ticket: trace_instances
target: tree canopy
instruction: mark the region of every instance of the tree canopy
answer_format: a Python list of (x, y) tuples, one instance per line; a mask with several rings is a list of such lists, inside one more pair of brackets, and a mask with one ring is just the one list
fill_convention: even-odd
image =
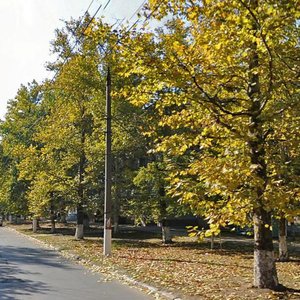
[[(82, 238), (83, 215), (102, 210), (104, 177), (105, 80), (108, 66), (112, 69), (113, 89), (113, 189), (115, 213), (146, 221), (157, 221), (169, 216), (187, 212), (186, 206), (195, 215), (205, 217), (210, 227), (199, 234), (203, 237), (218, 234), (223, 226), (254, 226), (254, 285), (258, 287), (277, 288), (278, 282), (273, 253), (271, 217), (291, 220), (299, 214), (300, 186), (299, 130), (300, 126), (299, 85), (299, 18), (298, 1), (222, 0), (185, 1), (181, 0), (149, 0), (144, 9), (145, 19), (144, 26), (118, 29), (88, 16), (82, 20), (69, 20), (62, 29), (57, 29), (55, 39), (52, 43), (52, 51), (59, 56), (56, 61), (48, 64), (48, 69), (55, 72), (54, 78), (41, 84), (33, 83), (20, 88), (15, 98), (9, 102), (6, 118), (1, 124), (1, 208), (3, 212), (30, 214), (36, 217), (77, 208), (77, 238)], [(150, 20), (158, 20), (160, 25), (155, 30), (145, 25)]]

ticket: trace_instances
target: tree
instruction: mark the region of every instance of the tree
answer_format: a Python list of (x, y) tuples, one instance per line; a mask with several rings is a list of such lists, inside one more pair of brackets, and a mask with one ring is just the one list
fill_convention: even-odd
[(136, 214), (141, 220), (150, 222), (153, 221), (160, 224), (162, 231), (162, 242), (165, 244), (172, 243), (172, 236), (171, 236), (169, 219), (173, 217), (180, 216), (190, 212), (186, 206), (179, 206), (176, 198), (171, 197), (168, 193), (168, 171), (166, 168), (166, 163), (162, 157), (157, 156), (148, 162), (145, 167), (140, 167), (133, 181), (136, 187), (135, 189), (136, 197), (132, 203), (132, 208), (135, 208)]
[(299, 123), (299, 118), (300, 112), (298, 106), (291, 106), (290, 108), (285, 110), (284, 115), (292, 124), (287, 127), (284, 118), (279, 117), (275, 119), (276, 130), (269, 141), (268, 147), (270, 167), (273, 179), (273, 186), (269, 193), (273, 199), (278, 205), (274, 211), (274, 216), (277, 220), (279, 225), (279, 261), (286, 261), (289, 259), (287, 242), (287, 222), (293, 222), (295, 216), (299, 216), (299, 186), (299, 178), (300, 174), (298, 149), (299, 145), (299, 136), (296, 127)]
[(12, 214), (20, 214), (27, 215), (28, 211), (28, 203), (27, 192), (30, 185), (30, 181), (20, 178), (19, 165), (25, 155), (25, 150), (29, 147), (37, 145), (33, 138), (38, 126), (37, 120), (45, 114), (40, 104), (42, 96), (41, 86), (35, 81), (26, 86), (22, 85), (18, 91), (16, 97), (8, 102), (8, 110), (6, 114), (5, 119), (1, 124), (2, 169), (1, 184), (1, 191), (2, 195), (1, 200), (4, 204), (6, 212)]
[[(123, 72), (124, 76), (140, 75), (143, 79), (138, 86), (127, 91), (132, 102), (143, 107), (153, 104), (160, 119), (159, 127), (171, 129), (174, 133), (158, 140), (156, 149), (171, 157), (189, 154), (190, 160), (185, 171), (176, 170), (171, 174), (174, 193), (180, 193), (182, 200), (208, 216), (211, 233), (219, 231), (219, 225), (247, 222), (247, 216), (251, 215), (254, 228), (254, 286), (262, 288), (277, 288), (278, 282), (274, 259), (271, 226), (271, 212), (281, 205), (286, 206), (286, 199), (271, 196), (287, 188), (276, 183), (276, 161), (272, 161), (272, 153), (269, 146), (271, 140), (280, 135), (292, 143), (299, 145), (299, 141), (296, 137), (296, 128), (299, 128), (299, 115), (290, 123), (290, 112), (297, 107), (298, 111), (299, 86), (296, 79), (299, 74), (299, 62), (297, 54), (299, 44), (297, 37), (299, 13), (296, 8), (296, 1), (267, 1), (249, 0), (221, 1), (217, 0), (195, 1), (183, 1), (179, 0), (163, 1), (152, 0), (148, 3), (153, 16), (159, 19), (168, 16), (167, 25), (154, 34), (148, 33), (136, 33), (124, 42), (123, 52), (125, 64)], [(290, 186), (287, 191), (295, 195), (295, 201), (299, 201), (299, 188)], [(197, 188), (185, 189), (192, 182), (197, 182)], [(275, 122), (281, 118), (281, 129)]]
[[(103, 136), (105, 120), (105, 88), (106, 68), (109, 63), (113, 69), (116, 65), (113, 52), (108, 55), (106, 51), (110, 51), (110, 44), (114, 44), (117, 38), (116, 34), (111, 32), (110, 26), (88, 18), (78, 27), (79, 21), (73, 20), (66, 22), (65, 28), (56, 31), (57, 37), (53, 44), (54, 52), (60, 54), (60, 59), (53, 64), (48, 64), (49, 69), (57, 71), (55, 80), (45, 83), (43, 103), (47, 110), (47, 114), (40, 123), (39, 130), (35, 135), (35, 142), (42, 146), (28, 148), (28, 154), (20, 166), (23, 178), (29, 178), (32, 182), (28, 195), (31, 202), (30, 209), (36, 214), (53, 216), (53, 209), (61, 206), (61, 199), (64, 199), (64, 206), (77, 209), (77, 224), (75, 236), (78, 240), (83, 238), (83, 215), (93, 211), (99, 210), (102, 202), (100, 198), (103, 194), (104, 182), (103, 178), (104, 160), (104, 141)], [(139, 110), (125, 101), (122, 95), (118, 97), (116, 92), (113, 103), (114, 124), (113, 129), (114, 134), (113, 145), (116, 161), (121, 157), (130, 158), (133, 154), (141, 150), (139, 135), (130, 123), (139, 118)], [(114, 91), (118, 90), (125, 81), (120, 78), (114, 78)], [(76, 48), (72, 50), (71, 43), (74, 39), (77, 40)], [(85, 23), (91, 24), (86, 28)], [(101, 43), (101, 51), (98, 50)]]

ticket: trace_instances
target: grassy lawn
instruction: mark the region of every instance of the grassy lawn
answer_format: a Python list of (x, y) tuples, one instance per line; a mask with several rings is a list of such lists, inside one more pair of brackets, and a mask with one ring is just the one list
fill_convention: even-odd
[(300, 299), (300, 242), (291, 246), (291, 262), (277, 263), (279, 282), (291, 290), (284, 292), (274, 292), (252, 288), (252, 266), (253, 262), (252, 247), (252, 240), (248, 238), (232, 236), (224, 236), (221, 250), (217, 238), (215, 243), (217, 250), (210, 250), (210, 244), (206, 242), (197, 242), (192, 238), (180, 235), (174, 237), (175, 244), (167, 245), (161, 245), (158, 233), (137, 230), (131, 227), (124, 227), (120, 233), (113, 239), (113, 255), (107, 259), (102, 257), (102, 234), (99, 228), (92, 228), (87, 231), (84, 241), (75, 241), (73, 237), (75, 229), (73, 225), (58, 225), (57, 234), (50, 234), (48, 224), (42, 224), (42, 228), (35, 235), (31, 231), (31, 225), (9, 225), (15, 229), (53, 246), (70, 258), (78, 259), (92, 269), (106, 274), (107, 280), (116, 277), (120, 278), (125, 274), (141, 282), (152, 285), (166, 291), (171, 292), (183, 299), (248, 299)]

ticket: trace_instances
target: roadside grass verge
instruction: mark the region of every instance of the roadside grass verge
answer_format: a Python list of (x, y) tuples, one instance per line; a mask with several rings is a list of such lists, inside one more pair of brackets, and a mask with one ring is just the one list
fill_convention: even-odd
[(30, 223), (21, 225), (8, 225), (18, 231), (53, 246), (64, 255), (72, 259), (79, 261), (94, 271), (103, 273), (108, 281), (114, 277), (120, 278), (125, 275), (138, 281), (158, 288), (179, 296), (183, 299), (205, 299), (209, 300), (216, 299), (236, 300), (267, 299), (300, 299), (300, 243), (293, 244), (291, 250), (291, 262), (277, 263), (278, 274), (280, 283), (290, 289), (284, 292), (277, 292), (252, 288), (252, 268), (253, 260), (251, 239), (229, 235), (223, 238), (222, 247), (216, 242), (216, 249), (211, 251), (209, 242), (198, 242), (188, 236), (175, 236), (173, 245), (162, 245), (158, 232), (141, 231), (133, 227), (124, 227), (113, 240), (112, 257), (102, 257), (102, 230), (97, 227), (92, 227), (86, 231), (85, 239), (77, 242), (74, 238), (74, 224), (59, 224), (55, 234), (50, 234), (49, 224), (42, 224), (42, 228), (35, 234), (32, 233)]

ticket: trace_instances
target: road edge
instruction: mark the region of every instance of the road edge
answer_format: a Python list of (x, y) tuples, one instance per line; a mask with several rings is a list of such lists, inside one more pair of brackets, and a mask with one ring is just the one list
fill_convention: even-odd
[[(127, 284), (128, 286), (137, 288), (142, 291), (148, 295), (152, 296), (156, 299), (177, 300), (184, 300), (183, 298), (176, 295), (170, 292), (165, 291), (158, 288), (145, 283), (139, 281), (133, 278), (126, 274), (123, 274), (116, 269), (114, 270), (109, 270), (109, 274), (116, 280), (123, 284)], [(16, 229), (9, 226), (4, 227), (44, 247), (45, 248), (50, 249), (56, 252), (61, 256), (71, 261), (79, 264), (91, 272), (95, 272), (100, 274), (104, 277), (108, 276), (101, 271), (100, 267), (86, 260), (75, 254), (72, 254), (71, 251), (65, 251), (58, 248), (50, 244), (40, 240), (30, 235), (21, 232)]]

